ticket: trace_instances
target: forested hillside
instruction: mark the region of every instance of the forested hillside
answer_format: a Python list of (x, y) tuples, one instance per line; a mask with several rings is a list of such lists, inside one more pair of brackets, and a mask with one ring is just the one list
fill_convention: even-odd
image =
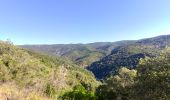
[(78, 65), (83, 67), (87, 67), (88, 66), (92, 63), (99, 60), (103, 57), (104, 57), (109, 54), (110, 54), (113, 49), (119, 46), (128, 45), (126, 44), (131, 44), (135, 41), (120, 41), (118, 42), (113, 42), (115, 43), (109, 42), (102, 42), (86, 44), (65, 44), (47, 45), (22, 45), (21, 47), (31, 50), (32, 50), (45, 53), (52, 55), (54, 55), (62, 57), (66, 59), (68, 59), (74, 62)]
[[(102, 43), (86, 44), (82, 44), (64, 45), (59, 45), (63, 47), (57, 47), (59, 51), (68, 52), (69, 57), (60, 55), (60, 56), (50, 53), (48, 56), (48, 52), (44, 53), (43, 49), (41, 52), (37, 50), (37, 45), (28, 47), (29, 49), (22, 48), (14, 45), (10, 42), (6, 42), (0, 41), (0, 98), (3, 100), (57, 100), (55, 99), (64, 100), (168, 100), (170, 97), (170, 36), (168, 35), (166, 36), (162, 36), (134, 41), (125, 41), (113, 43)], [(79, 61), (86, 62), (87, 60), (91, 61), (87, 64), (93, 63), (86, 69), (79, 66), (80, 65)], [(83, 56), (87, 54), (88, 56), (82, 59), (76, 61), (72, 59), (71, 61), (69, 60), (71, 56), (73, 57)], [(39, 48), (45, 47), (45, 51), (46, 49), (52, 50), (50, 45), (46, 45)], [(97, 55), (94, 59), (94, 55)], [(102, 81), (96, 81), (100, 79)], [(75, 54), (71, 52), (76, 52)], [(95, 61), (98, 59), (100, 61)], [(107, 55), (104, 57), (102, 56)], [(91, 72), (87, 71), (90, 70)]]
[(89, 90), (87, 91), (94, 91), (95, 89), (100, 83), (96, 81), (94, 77), (91, 73), (84, 69), (75, 65), (70, 62), (57, 57), (49, 56), (44, 54), (36, 53), (29, 51), (16, 47), (10, 43), (0, 41), (0, 92), (0, 96), (1, 100), (39, 100), (50, 99), (54, 99), (58, 98), (64, 94), (65, 92), (73, 90), (74, 87), (79, 86), (83, 87), (84, 88)]
[(99, 87), (96, 92), (96, 96), (97, 95), (99, 100), (169, 100), (170, 96), (170, 48), (168, 48), (160, 52), (162, 53), (157, 57), (151, 58), (147, 58), (149, 57), (140, 60), (138, 65), (137, 66), (136, 70), (130, 70), (125, 67), (121, 68), (115, 76), (111, 76), (108, 78), (107, 79), (104, 84)]
[(119, 69), (115, 74), (116, 75), (112, 75), (104, 80), (103, 79), (103, 84), (98, 87), (95, 92), (95, 94), (92, 98), (84, 88), (80, 88), (78, 89), (76, 88), (72, 91), (65, 94), (62, 98), (68, 100), (169, 100), (170, 96), (170, 48), (166, 48), (160, 52), (159, 56), (150, 58), (148, 57), (141, 59), (140, 59), (139, 63), (136, 68), (137, 69), (129, 69), (125, 66)]
[(99, 61), (92, 63), (88, 68), (88, 70), (92, 71), (96, 77), (97, 79), (101, 79), (105, 78), (110, 75), (112, 74), (116, 74), (114, 73), (119, 70), (122, 66), (126, 66), (130, 69), (135, 69), (138, 64), (138, 63), (141, 58), (150, 57), (155, 57), (159, 55), (161, 50), (163, 50), (167, 47), (170, 46), (170, 35), (165, 35), (167, 36), (160, 36), (152, 38), (144, 39), (135, 42), (135, 43), (123, 46), (118, 47), (112, 50), (111, 54), (103, 58)]

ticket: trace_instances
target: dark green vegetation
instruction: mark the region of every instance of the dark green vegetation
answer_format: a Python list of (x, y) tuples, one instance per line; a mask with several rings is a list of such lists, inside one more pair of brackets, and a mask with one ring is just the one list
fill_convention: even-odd
[(47, 45), (26, 45), (20, 46), (27, 49), (36, 51), (46, 53), (52, 55), (56, 55), (70, 60), (74, 62), (78, 65), (83, 67), (87, 67), (88, 66), (92, 63), (99, 60), (103, 57), (107, 55), (116, 47), (125, 45), (133, 43), (135, 41), (122, 41), (118, 42), (113, 42), (115, 43), (107, 42), (103, 42), (87, 44), (65, 44)]
[(82, 87), (75, 87), (73, 91), (65, 93), (62, 97), (63, 99), (72, 100), (169, 100), (170, 96), (170, 48), (167, 48), (161, 52), (159, 56), (150, 58), (148, 57), (141, 59), (140, 59), (139, 63), (136, 68), (131, 70), (126, 67), (123, 67), (119, 69), (115, 75), (111, 75), (111, 76), (102, 82), (104, 83), (97, 88), (95, 93), (89, 92), (87, 91), (89, 90)]
[[(0, 41), (0, 84), (12, 84), (12, 86), (17, 87), (18, 87), (19, 91), (22, 90), (26, 92), (27, 93), (22, 95), (26, 97), (27, 97), (28, 94), (34, 92), (39, 94), (43, 96), (46, 96), (50, 98), (57, 98), (57, 96), (62, 95), (63, 92), (72, 90), (75, 86), (79, 85), (90, 89), (90, 91), (94, 91), (95, 89), (100, 83), (96, 81), (94, 77), (91, 73), (84, 69), (75, 65), (68, 61), (65, 61), (59, 58), (41, 54), (36, 53), (15, 47), (10, 43)], [(0, 94), (6, 90), (0, 90)], [(16, 93), (12, 93), (13, 96)], [(14, 96), (10, 98), (14, 99)], [(10, 92), (9, 95), (11, 94)]]
[(95, 95), (95, 93), (90, 91), (87, 89), (86, 89), (82, 86), (75, 86), (73, 90), (74, 91), (68, 92), (66, 92), (61, 98), (65, 100), (96, 100), (97, 98)]
[(170, 46), (170, 35), (166, 35), (168, 36), (162, 36), (146, 39), (140, 40), (135, 42), (135, 43), (123, 46), (118, 47), (112, 50), (112, 53), (107, 56), (103, 58), (99, 61), (92, 63), (88, 68), (89, 70), (93, 72), (97, 79), (101, 79), (105, 78), (111, 74), (115, 74), (116, 70), (117, 72), (119, 68), (123, 66), (128, 66), (129, 69), (133, 69), (137, 67), (136, 66), (141, 58), (150, 57), (154, 57), (159, 55), (160, 51), (165, 49), (166, 47)]
[(159, 55), (160, 51), (164, 49), (168, 46), (170, 46), (170, 35), (163, 35), (165, 36), (160, 36), (152, 38), (144, 39), (136, 41), (122, 41), (116, 42), (110, 43), (112, 42), (106, 42), (86, 44), (69, 44), (49, 45), (26, 45), (20, 46), (27, 49), (41, 52), (53, 55), (57, 55), (64, 58), (72, 61), (76, 64), (80, 66), (87, 67), (88, 70), (92, 71), (95, 76), (97, 79), (101, 79), (105, 78), (110, 75), (115, 73), (122, 66), (128, 66), (129, 70), (135, 68), (141, 58), (145, 58), (146, 56), (150, 57), (154, 57), (158, 55)]
[[(63, 100), (168, 100), (170, 97), (170, 35), (165, 36), (161, 36), (153, 38), (145, 39), (137, 41), (126, 41), (111, 43), (104, 43), (82, 44), (59, 45), (21, 46), (29, 49), (28, 50), (17, 47), (7, 42), (0, 42), (0, 97), (3, 100), (9, 99), (34, 100), (42, 100), (55, 99), (57, 98)], [(94, 74), (79, 66), (88, 66), (88, 70), (92, 71)], [(96, 81), (95, 77), (102, 80), (102, 82)], [(42, 53), (46, 51), (46, 54)]]
[(130, 70), (126, 68), (122, 67), (124, 68), (119, 69), (118, 74), (107, 79), (105, 84), (98, 87), (96, 94), (97, 95), (99, 100), (169, 100), (170, 96), (170, 49), (166, 49), (159, 57), (149, 58), (141, 59), (139, 64), (136, 69), (137, 70)]

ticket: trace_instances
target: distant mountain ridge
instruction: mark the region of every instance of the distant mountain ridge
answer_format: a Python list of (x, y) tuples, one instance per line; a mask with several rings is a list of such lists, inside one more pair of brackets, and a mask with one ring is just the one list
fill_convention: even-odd
[[(115, 43), (105, 43), (79, 44), (75, 44), (65, 47), (65, 45), (59, 45), (64, 48), (57, 48), (62, 50), (60, 52), (71, 52), (70, 55), (75, 51), (77, 52), (72, 54), (84, 55), (84, 57), (76, 59), (77, 62), (79, 59), (87, 61), (89, 58), (93, 59), (93, 56), (88, 54), (97, 52), (96, 54), (111, 52), (111, 53), (103, 57), (99, 60), (92, 63), (86, 68), (92, 72), (90, 72), (83, 68), (66, 59), (62, 59), (62, 58), (52, 54), (48, 55), (43, 53), (39, 53), (42, 51), (35, 52), (31, 49), (28, 50), (15, 46), (10, 42), (6, 42), (0, 41), (0, 97), (4, 100), (16, 100), (20, 99), (37, 100), (50, 100), (59, 99), (63, 100), (72, 99), (76, 98), (76, 100), (100, 100), (125, 99), (130, 100), (161, 99), (166, 99), (166, 100), (170, 98), (169, 92), (170, 66), (170, 35), (165, 36), (160, 36), (152, 38), (144, 39), (136, 41), (123, 41)], [(95, 79), (102, 79), (101, 83)], [(144, 57), (146, 59), (139, 60)]]
[(101, 79), (106, 78), (108, 75), (115, 74), (116, 71), (120, 68), (125, 66), (131, 69), (135, 68), (141, 58), (144, 58), (148, 56), (148, 57), (152, 57), (159, 56), (160, 52), (165, 49), (165, 48), (170, 46), (170, 35), (162, 35), (164, 36), (160, 36), (151, 38), (143, 39), (139, 40), (132, 44), (127, 45), (118, 47), (112, 50), (112, 53), (107, 56), (103, 58), (99, 61), (92, 63), (88, 68), (89, 70), (93, 72), (96, 77), (96, 78)]
[(135, 41), (120, 41), (116, 42), (101, 42), (85, 44), (63, 44), (45, 45), (22, 45), (21, 47), (31, 50), (32, 50), (45, 53), (52, 55), (54, 55), (66, 58), (67, 59), (71, 60), (77, 64), (84, 67), (88, 66), (92, 63), (99, 60), (103, 57), (104, 57), (109, 54), (110, 54), (113, 49), (119, 46), (128, 45), (126, 44), (131, 44)]
[(67, 59), (71, 60), (75, 63), (80, 66), (87, 67), (87, 69), (93, 72), (97, 79), (101, 79), (105, 78), (109, 75), (115, 74), (118, 69), (124, 66), (129, 68), (131, 69), (135, 68), (141, 58), (145, 58), (146, 56), (150, 57), (154, 57), (159, 55), (161, 50), (164, 50), (165, 48), (170, 46), (170, 35), (161, 35), (163, 36), (151, 37), (153, 38), (148, 38), (137, 40), (132, 40), (113, 42), (101, 42), (85, 44), (64, 44), (44, 45), (26, 45), (20, 46), (27, 49), (45, 53), (58, 56)]

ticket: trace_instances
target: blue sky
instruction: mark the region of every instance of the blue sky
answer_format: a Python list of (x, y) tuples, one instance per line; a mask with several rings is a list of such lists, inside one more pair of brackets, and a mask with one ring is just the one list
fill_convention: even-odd
[(132, 40), (150, 37), (166, 34), (170, 34), (170, 0), (0, 0), (0, 40), (4, 40), (9, 39), (16, 44), (49, 44), (72, 43), (81, 43), (100, 42), (124, 40)]

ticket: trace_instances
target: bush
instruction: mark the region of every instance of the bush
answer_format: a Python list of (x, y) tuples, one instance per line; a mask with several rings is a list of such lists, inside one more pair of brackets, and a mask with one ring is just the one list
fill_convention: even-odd
[(97, 99), (94, 93), (90, 91), (87, 91), (83, 86), (79, 85), (77, 86), (75, 86), (73, 91), (69, 92), (66, 92), (62, 97), (63, 100), (96, 100)]
[(47, 96), (53, 99), (56, 99), (56, 95), (57, 93), (54, 86), (50, 83), (49, 82), (46, 86), (45, 93)]

